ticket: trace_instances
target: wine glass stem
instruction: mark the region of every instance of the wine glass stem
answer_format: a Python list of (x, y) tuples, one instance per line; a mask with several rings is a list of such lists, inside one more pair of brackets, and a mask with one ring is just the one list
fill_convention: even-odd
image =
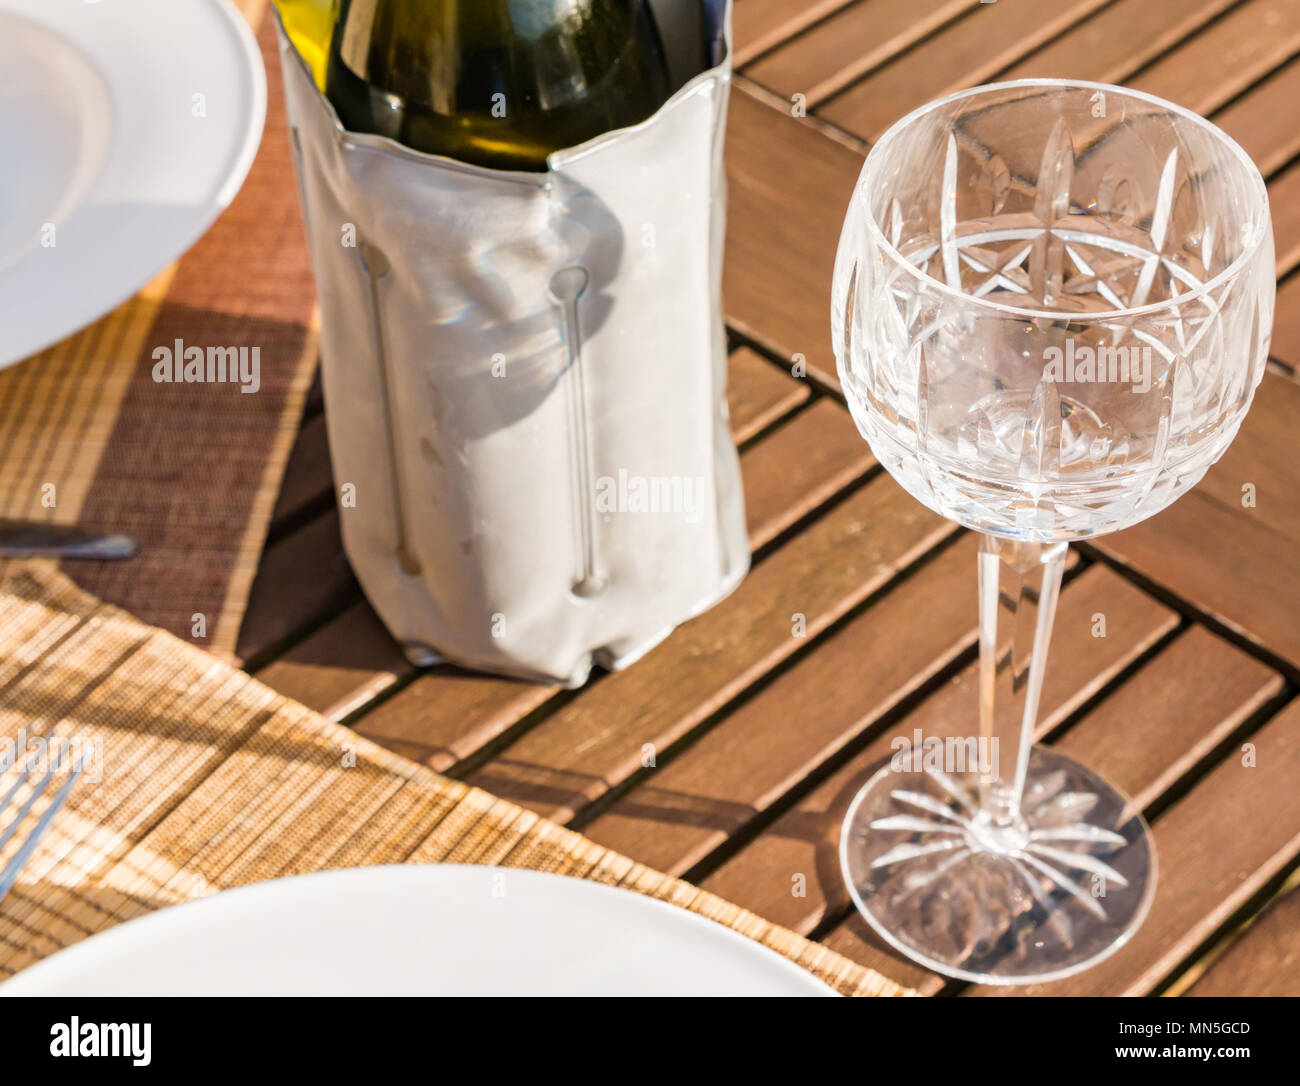
[(984, 772), (981, 777), (981, 809), (996, 826), (1012, 826), (1019, 821), (1021, 799), (1037, 720), (1038, 707), (1067, 547), (1067, 543), (1024, 543), (983, 535), (978, 557), (981, 753)]

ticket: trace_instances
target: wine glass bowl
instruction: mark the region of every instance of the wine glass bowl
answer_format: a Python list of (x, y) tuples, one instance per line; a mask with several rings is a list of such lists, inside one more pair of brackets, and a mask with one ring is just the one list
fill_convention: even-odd
[(1014, 539), (1067, 540), (1124, 528), (1161, 510), (1198, 481), (1234, 437), (1264, 371), (1273, 306), (1273, 255), (1266, 194), (1259, 173), (1242, 150), (1202, 118), (1150, 96), (1106, 85), (1044, 80), (977, 88), (919, 109), (891, 128), (872, 149), (854, 194), (837, 257), (833, 317), (840, 380), (858, 426), (879, 459), (917, 500), (969, 527)]
[(979, 615), (978, 724), (946, 720), (914, 750), (905, 746), (864, 785), (850, 806), (841, 835), (841, 868), (858, 910), (887, 943), (931, 969), (963, 979), (1003, 984), (1049, 981), (1086, 969), (1121, 947), (1142, 922), (1155, 892), (1154, 843), (1139, 807), (1097, 774), (1053, 749), (1036, 747), (1039, 700), (1068, 542), (1131, 526), (1163, 509), (1198, 482), (1235, 437), (1263, 374), (1274, 313), (1274, 259), (1266, 190), (1258, 171), (1241, 148), (1207, 121), (1177, 106), (1121, 87), (1059, 80), (1028, 80), (976, 88), (924, 106), (895, 124), (870, 150), (846, 217), (833, 275), (832, 330), (840, 379), (854, 420), (879, 461), (909, 493), (936, 512), (982, 534), (978, 570)]

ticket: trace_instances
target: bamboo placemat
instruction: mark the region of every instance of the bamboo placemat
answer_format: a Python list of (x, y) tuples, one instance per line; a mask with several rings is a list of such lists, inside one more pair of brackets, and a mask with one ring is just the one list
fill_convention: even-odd
[[(198, 244), (133, 299), (76, 335), (0, 373), (0, 516), (109, 529), (137, 537), (143, 550), (128, 563), (65, 562), (64, 571), (95, 594), (219, 653), (231, 655), (316, 358), (314, 290), (298, 205), (267, 0), (238, 0), (238, 5), (259, 33), (268, 79), (268, 116), (260, 151), (240, 194)], [(187, 346), (260, 349), (260, 388), (244, 394), (237, 383), (166, 384), (153, 381), (154, 351), (179, 339)]]
[[(448, 862), (500, 865), (556, 872), (629, 888), (683, 907), (726, 925), (787, 956), (843, 993), (869, 995), (911, 994), (891, 980), (711, 894), (647, 868), (511, 803), (407, 761), (280, 695), (216, 657), (89, 595), (46, 563), (12, 563), (0, 583), (0, 770), (10, 750), (31, 748), (31, 736), (69, 740), (88, 767), (0, 908), (0, 976), (9, 975), (69, 944), (135, 916), (234, 886), (312, 870), (401, 862)], [(22, 832), (0, 852), (0, 867), (16, 851)], [(33, 824), (43, 808), (38, 803), (26, 820)]]

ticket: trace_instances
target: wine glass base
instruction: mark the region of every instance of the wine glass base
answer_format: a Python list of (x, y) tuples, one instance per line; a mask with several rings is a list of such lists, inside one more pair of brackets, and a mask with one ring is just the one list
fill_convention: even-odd
[(1145, 821), (1129, 800), (1087, 768), (1048, 748), (1032, 748), (1019, 819), (1000, 826), (978, 808), (979, 779), (974, 771), (948, 772), (939, 764), (956, 749), (911, 752), (878, 772), (853, 799), (843, 826), (840, 848), (842, 870), (854, 902), (868, 923), (889, 945), (929, 969), (960, 979), (991, 984), (1027, 984), (1057, 980), (1088, 968), (1120, 949), (1145, 918), (1156, 886), (1155, 846)]

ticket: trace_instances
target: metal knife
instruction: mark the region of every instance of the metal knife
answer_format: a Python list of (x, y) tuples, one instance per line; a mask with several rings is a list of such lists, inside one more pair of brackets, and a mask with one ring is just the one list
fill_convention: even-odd
[(0, 519), (0, 558), (31, 557), (74, 558), (110, 560), (131, 558), (139, 548), (135, 540), (122, 534), (93, 531), (75, 526), (67, 526), (41, 522)]

